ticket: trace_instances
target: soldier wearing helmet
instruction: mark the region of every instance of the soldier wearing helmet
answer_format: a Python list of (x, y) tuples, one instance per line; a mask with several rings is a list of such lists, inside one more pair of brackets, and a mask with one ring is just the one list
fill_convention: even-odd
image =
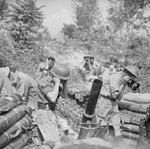
[(138, 78), (139, 71), (138, 70), (136, 66), (132, 65), (129, 65), (124, 68), (124, 72), (128, 74), (131, 78)]
[(101, 124), (107, 126), (107, 124), (112, 125), (114, 129), (114, 133), (116, 137), (121, 136), (120, 125), (120, 117), (118, 107), (118, 101), (120, 101), (121, 100), (125, 90), (125, 88), (130, 82), (134, 81), (136, 82), (137, 77), (138, 79), (138, 69), (134, 66), (130, 65), (126, 67), (125, 66), (124, 72), (116, 72), (108, 75), (107, 77), (103, 78), (103, 85), (101, 89), (100, 96), (97, 102), (95, 113), (97, 122), (101, 121)]
[(43, 102), (39, 102), (39, 109), (37, 113), (37, 123), (45, 141), (49, 141), (50, 140), (56, 142), (60, 140), (58, 131), (57, 126), (57, 122), (55, 112), (55, 108), (59, 96), (63, 96), (65, 98), (67, 95), (67, 81), (70, 74), (70, 70), (69, 69), (66, 65), (56, 63), (53, 68), (38, 81), (38, 87), (40, 91), (39, 95), (43, 100)]
[(139, 92), (139, 86), (140, 88), (139, 79), (140, 81), (139, 76), (139, 71), (137, 67), (133, 65), (129, 65), (125, 67), (124, 72), (123, 79), (124, 77), (125, 82), (127, 82), (127, 86), (134, 92)]

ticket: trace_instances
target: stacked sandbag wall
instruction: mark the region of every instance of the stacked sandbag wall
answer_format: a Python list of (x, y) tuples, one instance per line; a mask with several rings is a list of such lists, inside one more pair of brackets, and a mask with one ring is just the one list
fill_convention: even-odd
[(12, 95), (6, 96), (0, 98), (0, 149), (20, 149), (24, 146), (25, 146), (27, 142), (31, 139), (31, 135), (29, 135), (29, 133), (28, 129), (31, 127), (32, 123), (31, 112), (30, 108), (27, 108), (26, 104), (23, 101), (21, 96), (17, 94)]
[(145, 138), (145, 140), (147, 136), (146, 133), (146, 123), (148, 122), (150, 113), (150, 105), (148, 104), (139, 104), (131, 103), (123, 101), (119, 102), (119, 107), (121, 119), (121, 125), (122, 133), (125, 138), (130, 138), (128, 139), (137, 140), (135, 141), (139, 142)]

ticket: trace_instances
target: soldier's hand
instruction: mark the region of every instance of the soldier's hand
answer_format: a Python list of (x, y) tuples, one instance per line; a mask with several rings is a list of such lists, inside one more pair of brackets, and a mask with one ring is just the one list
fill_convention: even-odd
[(60, 79), (58, 78), (54, 78), (55, 84), (58, 85), (60, 84)]
[(112, 97), (113, 99), (117, 99), (118, 95), (119, 95), (119, 91), (117, 90), (113, 92), (112, 93)]

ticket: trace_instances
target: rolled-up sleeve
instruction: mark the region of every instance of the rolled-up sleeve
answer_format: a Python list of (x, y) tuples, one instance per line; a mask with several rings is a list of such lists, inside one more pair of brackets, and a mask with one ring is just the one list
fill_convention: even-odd
[(42, 93), (43, 94), (45, 95), (49, 92), (53, 91), (54, 87), (54, 82), (52, 77), (48, 76), (47, 76), (43, 78), (38, 82), (38, 87)]

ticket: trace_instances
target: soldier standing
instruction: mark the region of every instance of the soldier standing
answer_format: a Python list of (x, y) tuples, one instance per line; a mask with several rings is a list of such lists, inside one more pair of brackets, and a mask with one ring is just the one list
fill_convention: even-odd
[(55, 109), (59, 95), (60, 96), (66, 97), (68, 89), (67, 88), (67, 80), (70, 74), (70, 71), (66, 65), (60, 64), (55, 64), (54, 66), (49, 73), (46, 74), (39, 80), (38, 85), (40, 92), (40, 96), (43, 100), (43, 102), (40, 102), (39, 105), (39, 109), (37, 115), (37, 123), (39, 127), (45, 141), (49, 141), (50, 140), (56, 142), (60, 140), (59, 135), (57, 127), (57, 117), (55, 113)]
[(120, 117), (118, 107), (118, 101), (121, 99), (124, 92), (125, 88), (129, 82), (137, 78), (138, 74), (138, 69), (134, 66), (127, 66), (124, 70), (124, 72), (122, 73), (116, 72), (109, 75), (103, 79), (103, 84), (99, 98), (96, 106), (96, 110), (95, 110), (97, 122), (101, 121), (101, 125), (107, 126), (108, 125), (112, 125), (114, 130), (115, 136), (121, 136), (120, 125)]

